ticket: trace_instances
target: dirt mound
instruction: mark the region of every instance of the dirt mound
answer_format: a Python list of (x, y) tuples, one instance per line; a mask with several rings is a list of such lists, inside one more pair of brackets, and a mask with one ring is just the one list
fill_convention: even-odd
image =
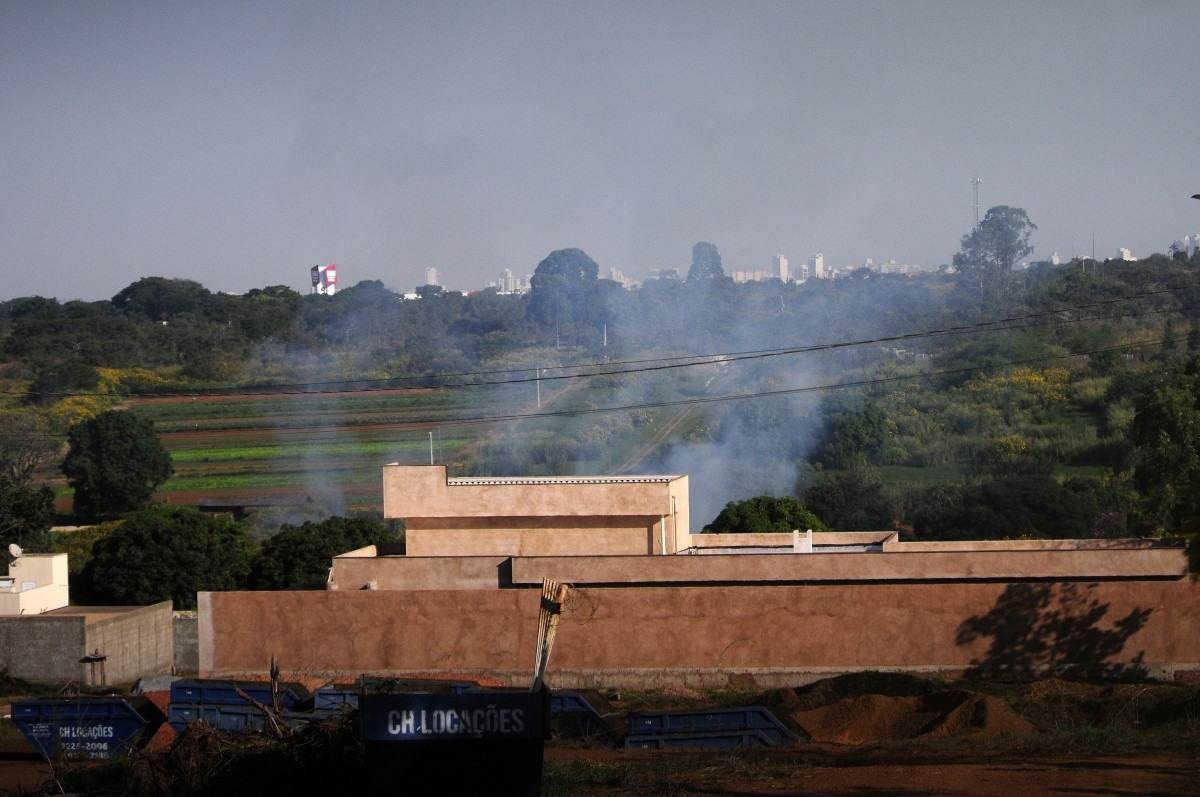
[(922, 738), (940, 738), (968, 735), (1029, 734), (1035, 728), (1002, 699), (969, 690), (949, 688), (938, 682), (908, 675), (867, 672), (826, 679), (795, 690), (776, 690), (763, 696), (763, 703), (796, 732), (812, 741), (851, 745)]
[(1033, 732), (1033, 727), (1002, 700), (989, 696), (958, 690), (952, 692), (903, 697), (869, 694), (845, 698), (820, 708), (792, 713), (791, 719), (812, 741), (854, 745), (876, 742), (971, 735), (1026, 734)]
[(1025, 735), (1033, 733), (1036, 728), (1003, 700), (987, 695), (971, 694), (920, 735), (930, 738), (967, 735), (991, 736), (1000, 734)]
[(900, 673), (865, 671), (820, 680), (794, 690), (797, 707), (817, 708), (847, 697), (870, 694), (898, 697), (912, 697), (930, 694), (944, 687), (938, 683), (921, 677)]

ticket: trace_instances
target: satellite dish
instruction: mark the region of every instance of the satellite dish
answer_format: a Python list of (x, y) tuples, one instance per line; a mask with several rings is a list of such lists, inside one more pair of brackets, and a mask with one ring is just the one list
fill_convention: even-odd
[(23, 555), (23, 551), (21, 547), (15, 543), (11, 543), (8, 547), (8, 552), (14, 559), (19, 558)]

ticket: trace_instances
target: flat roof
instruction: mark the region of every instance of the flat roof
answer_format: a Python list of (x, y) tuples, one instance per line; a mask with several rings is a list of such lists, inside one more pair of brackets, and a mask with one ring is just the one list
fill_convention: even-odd
[(453, 477), (447, 479), (447, 485), (452, 486), (507, 485), (568, 484), (613, 484), (636, 483), (666, 483), (683, 477), (680, 475), (641, 475), (637, 476), (591, 476), (569, 477)]
[(115, 606), (82, 606), (70, 605), (38, 614), (19, 615), (25, 617), (83, 617), (86, 624), (91, 624), (134, 612), (156, 604), (147, 604), (145, 605)]

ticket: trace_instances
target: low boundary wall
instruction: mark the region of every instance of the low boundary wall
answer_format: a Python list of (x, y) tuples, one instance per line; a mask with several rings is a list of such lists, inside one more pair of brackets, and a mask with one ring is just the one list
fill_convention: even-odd
[(1126, 550), (1032, 550), (888, 552), (857, 556), (834, 553), (811, 553), (760, 555), (719, 554), (703, 556), (636, 557), (604, 556), (553, 557), (516, 557), (512, 558), (512, 583), (524, 585), (540, 585), (544, 577), (575, 584), (620, 584), (734, 582), (752, 585), (767, 582), (852, 581), (964, 581), (969, 580), (1162, 578), (1179, 579), (1187, 573), (1187, 554), (1181, 547)]
[(174, 654), (171, 601), (140, 607), (70, 607), (41, 615), (0, 618), (0, 669), (5, 669), (14, 677), (41, 683), (92, 683), (90, 666), (79, 661), (83, 656), (97, 652), (106, 657), (102, 667), (107, 684), (131, 683), (144, 676), (171, 673)]
[[(1200, 672), (1200, 582), (1180, 579), (1157, 581), (998, 582), (668, 586), (574, 589), (564, 611), (550, 665), (550, 683), (560, 687), (655, 687), (676, 684), (699, 686), (767, 686), (801, 682), (830, 673), (875, 669), (919, 671), (1019, 671), (1069, 667), (1108, 673), (1136, 670), (1161, 677)], [(366, 673), (399, 675), (490, 676), (514, 684), (528, 683), (532, 669), (540, 591), (532, 590), (242, 592), (199, 594), (200, 671), (211, 677), (262, 677), (273, 655), (291, 676), (346, 677)]]

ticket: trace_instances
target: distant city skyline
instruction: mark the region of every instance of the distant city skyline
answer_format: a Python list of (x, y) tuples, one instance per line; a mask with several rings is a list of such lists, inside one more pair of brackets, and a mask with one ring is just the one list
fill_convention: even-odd
[(661, 268), (686, 271), (693, 242), (712, 241), (731, 269), (769, 270), (780, 252), (794, 274), (819, 250), (830, 269), (881, 257), (932, 267), (949, 262), (974, 219), (974, 177), (981, 177), (980, 206), (1023, 206), (1037, 225), (1032, 260), (1089, 253), (1158, 252), (1200, 227), (1200, 204), (1191, 199), (1200, 169), (1200, 107), (1194, 101), (1196, 2), (1017, 2), (567, 3), (326, 4), (309, 2), (171, 4), (116, 0), (102, 4), (0, 3), (0, 106), (6, 110), (0, 134), (0, 268), (7, 275), (0, 298), (38, 294), (65, 298), (106, 299), (140, 276), (192, 278), (213, 289), (236, 292), (279, 283), (305, 292), (304, 271), (314, 263), (338, 263), (341, 290), (368, 278), (408, 291), (433, 267), (455, 289), (485, 285), (506, 269), (526, 275), (553, 249), (575, 247), (637, 280)]

